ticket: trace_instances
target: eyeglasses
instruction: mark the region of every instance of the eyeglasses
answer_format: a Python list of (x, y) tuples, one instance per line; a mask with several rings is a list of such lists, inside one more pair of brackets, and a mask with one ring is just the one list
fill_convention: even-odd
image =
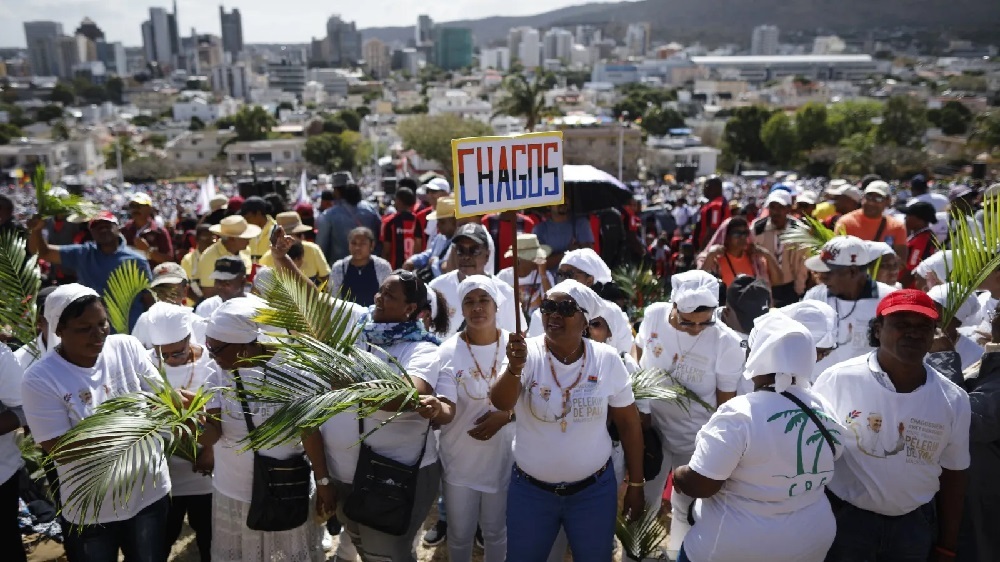
[(678, 325), (684, 327), (707, 327), (712, 326), (716, 324), (716, 320), (712, 320), (701, 322), (694, 322), (685, 320), (678, 315)]
[(541, 303), (539, 310), (543, 314), (557, 314), (565, 318), (573, 317), (577, 312), (588, 312), (573, 301), (555, 301), (548, 299), (544, 299)]
[(745, 238), (749, 236), (749, 231), (747, 230), (740, 230), (736, 231), (729, 231), (728, 235), (735, 238)]
[(477, 257), (486, 253), (487, 249), (480, 246), (470, 247), (456, 246), (455, 249), (457, 256), (462, 257)]
[(885, 201), (885, 197), (880, 195), (872, 194), (865, 194), (864, 197), (865, 200), (875, 203), (881, 203)]
[(217, 356), (223, 352), (226, 348), (234, 344), (230, 343), (225, 343), (220, 346), (216, 347), (211, 346), (206, 341), (205, 347), (211, 356)]
[(168, 353), (163, 353), (161, 350), (161, 355), (164, 360), (173, 360), (186, 359), (190, 352), (190, 336), (184, 339), (185, 344), (182, 350), (174, 352)]

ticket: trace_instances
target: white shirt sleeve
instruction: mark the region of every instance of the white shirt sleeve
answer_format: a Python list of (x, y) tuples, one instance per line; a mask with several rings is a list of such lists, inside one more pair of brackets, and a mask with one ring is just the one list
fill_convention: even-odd
[(706, 478), (718, 481), (728, 480), (738, 465), (748, 445), (749, 437), (748, 427), (751, 422), (746, 415), (724, 404), (718, 409), (696, 435), (695, 450), (688, 467)]
[(968, 396), (963, 390), (955, 403), (956, 411), (955, 422), (953, 426), (950, 439), (940, 457), (940, 463), (943, 469), (959, 471), (969, 468), (971, 461), (969, 448), (971, 413), (971, 408)]
[(670, 307), (673, 305), (669, 303), (656, 303), (646, 308), (641, 322), (635, 338), (635, 346), (641, 350), (649, 341), (652, 334), (660, 331), (662, 322), (668, 318)]
[(454, 375), (454, 347), (452, 347), (451, 352), (440, 360), (440, 368), (435, 389), (435, 393), (438, 397), (446, 399), (457, 405), (457, 382)]
[(212, 371), (205, 384), (206, 388), (215, 389), (206, 406), (206, 410), (215, 409), (222, 409), (222, 398), (221, 394), (228, 385), (228, 381), (224, 377), (224, 371), (213, 361)]
[(404, 366), (408, 375), (422, 379), (430, 385), (433, 390), (437, 387), (440, 370), (440, 363), (438, 357), (438, 347), (434, 344), (420, 342), (415, 346), (410, 356), (406, 361)]
[(12, 351), (6, 345), (0, 344), (0, 403), (9, 408), (15, 408), (22, 405), (21, 388), (23, 377), (23, 369)]
[(531, 320), (528, 327), (527, 338), (536, 337), (544, 334), (544, 328), (541, 315), (540, 310), (536, 309), (531, 313)]
[[(66, 404), (56, 390), (39, 377), (25, 377), (22, 389), (23, 408), (28, 425), (36, 442), (40, 443), (60, 437), (72, 428)], [(50, 373), (38, 373), (43, 376)]]
[(716, 366), (716, 388), (722, 392), (736, 392), (742, 374), (746, 356), (744, 349), (740, 345), (740, 340), (732, 334), (723, 328), (723, 332), (720, 336)]
[(608, 406), (617, 408), (629, 406), (635, 402), (634, 395), (632, 391), (630, 376), (626, 370), (624, 364), (617, 355), (617, 353), (605, 355), (605, 363), (611, 363), (602, 370), (603, 376), (607, 377), (611, 392), (608, 401)]

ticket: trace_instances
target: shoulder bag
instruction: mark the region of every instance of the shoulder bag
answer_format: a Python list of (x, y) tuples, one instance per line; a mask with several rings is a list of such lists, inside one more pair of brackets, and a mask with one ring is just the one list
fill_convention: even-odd
[[(300, 453), (287, 459), (276, 459), (262, 455), (254, 450), (253, 455), (254, 462), (252, 494), (246, 525), (250, 530), (273, 532), (290, 530), (298, 527), (305, 523), (309, 516), (309, 499), (311, 488), (311, 468), (304, 454)], [(235, 382), (248, 431), (253, 432), (255, 428), (239, 374), (234, 372)]]
[[(418, 473), (426, 449), (427, 437), (430, 427), (430, 422), (424, 436), (420, 454), (414, 465), (407, 465), (377, 453), (362, 440), (359, 445), (360, 449), (352, 489), (344, 504), (344, 514), (356, 523), (393, 536), (403, 536), (410, 527), (416, 492)], [(358, 418), (359, 435), (364, 436), (364, 419)]]

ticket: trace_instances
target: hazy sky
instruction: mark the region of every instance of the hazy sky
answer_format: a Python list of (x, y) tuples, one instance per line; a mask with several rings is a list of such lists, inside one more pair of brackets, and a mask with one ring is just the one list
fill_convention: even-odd
[[(419, 13), (429, 14), (436, 22), (499, 15), (530, 15), (569, 5), (584, 4), (588, 0), (505, 0), (501, 2), (484, 0), (371, 0), (326, 2), (314, 0), (230, 0), (225, 3), (226, 9), (239, 8), (242, 15), (245, 43), (276, 42), (306, 42), (312, 37), (325, 36), (325, 20), (339, 9), (344, 20), (356, 21), (359, 27), (413, 25)], [(91, 17), (104, 32), (109, 41), (122, 41), (127, 46), (141, 46), (141, 23), (148, 18), (148, 6), (159, 6), (170, 9), (170, 0), (145, 1), (125, 0), (0, 0), (0, 47), (25, 46), (23, 21), (50, 20), (62, 23), (66, 33), (72, 34), (84, 17)], [(182, 35), (189, 35), (192, 26), (202, 33), (220, 34), (218, 3), (201, 0), (178, 0), (178, 17)]]

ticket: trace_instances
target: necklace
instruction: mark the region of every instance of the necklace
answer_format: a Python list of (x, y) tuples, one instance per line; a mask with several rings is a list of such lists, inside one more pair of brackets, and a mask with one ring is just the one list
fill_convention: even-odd
[[(707, 330), (703, 330), (695, 339), (693, 343), (689, 348), (679, 355), (675, 353), (672, 359), (671, 371), (675, 369), (679, 363), (683, 362), (687, 355), (694, 350), (701, 338)], [(682, 348), (681, 347), (679, 336), (680, 331), (675, 329), (674, 331), (678, 349)]]
[(546, 344), (545, 347), (547, 352), (550, 372), (555, 383), (561, 392), (562, 404), (562, 413), (558, 418), (561, 431), (565, 434), (567, 427), (567, 416), (570, 410), (569, 405), (569, 400), (572, 390), (578, 385), (581, 380), (586, 362), (586, 345), (583, 346), (583, 352), (580, 359), (581, 365), (576, 377), (572, 384), (564, 389), (557, 376), (555, 371), (553, 359), (554, 355)]
[[(189, 347), (189, 352), (190, 370), (188, 379), (186, 383), (178, 388), (182, 389), (189, 390), (193, 382), (193, 378), (195, 373), (195, 368), (196, 360), (193, 347)], [(161, 356), (160, 358), (161, 366), (165, 365), (165, 362)]]
[[(553, 352), (546, 343), (545, 347), (550, 354), (558, 359), (561, 363), (566, 364), (572, 363), (568, 360), (578, 351), (576, 350), (580, 348), (575, 349), (565, 356), (564, 357), (560, 357)], [(581, 339), (581, 346), (583, 346), (583, 352), (585, 355), (585, 346)]]
[(475, 366), (475, 372), (473, 372), (473, 377), (483, 378), (487, 384), (487, 389), (486, 396), (481, 397), (473, 396), (469, 393), (468, 388), (463, 381), (463, 387), (467, 395), (474, 400), (483, 400), (489, 398), (492, 385), (492, 381), (494, 381), (497, 375), (497, 364), (499, 356), (500, 340), (500, 332), (498, 328), (497, 333), (497, 341), (495, 346), (494, 353), (489, 376), (488, 378), (484, 376), (484, 372), (472, 350), (469, 340), (467, 332), (463, 332), (462, 339), (465, 343), (469, 354), (473, 361)]
[(839, 339), (840, 325), (841, 321), (845, 320), (852, 316), (860, 299), (855, 301), (850, 310), (843, 316), (840, 315), (840, 310), (839, 303), (841, 299), (834, 297), (835, 311), (837, 315), (836, 331), (837, 331), (835, 339), (836, 346), (839, 347), (850, 342), (853, 336), (853, 322), (848, 322), (847, 336), (848, 336), (846, 340), (842, 342)]

